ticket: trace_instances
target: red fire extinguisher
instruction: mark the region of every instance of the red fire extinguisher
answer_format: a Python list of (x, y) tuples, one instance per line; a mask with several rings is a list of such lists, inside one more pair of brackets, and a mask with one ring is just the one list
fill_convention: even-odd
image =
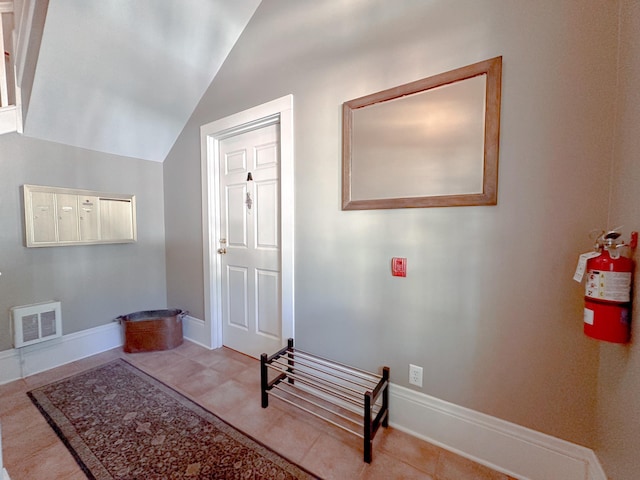
[(631, 327), (631, 291), (634, 263), (632, 259), (622, 255), (623, 248), (628, 246), (631, 251), (637, 246), (637, 232), (632, 232), (631, 241), (628, 245), (623, 242), (618, 242), (621, 233), (614, 231), (602, 234), (597, 240), (593, 253), (581, 255), (581, 261), (586, 258), (586, 276), (584, 318), (584, 332), (587, 336), (597, 339), (617, 343), (627, 343), (630, 339)]

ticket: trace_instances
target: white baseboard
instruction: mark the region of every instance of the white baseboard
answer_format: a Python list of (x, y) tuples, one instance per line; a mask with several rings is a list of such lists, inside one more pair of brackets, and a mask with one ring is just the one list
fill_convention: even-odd
[[(123, 333), (119, 323), (114, 322), (63, 336), (58, 338), (18, 349), (0, 351), (0, 385), (78, 360), (123, 345)], [(186, 315), (183, 320), (183, 334), (186, 339), (206, 347), (207, 339), (204, 321)]]
[(608, 480), (594, 452), (590, 449), (481, 413), (443, 401), (407, 388), (390, 384), (390, 421), (392, 426), (484, 465), (522, 480)]
[(0, 385), (69, 363), (123, 345), (122, 329), (118, 323), (113, 322), (105, 325), (70, 334), (44, 342), (24, 347), (20, 349), (14, 349), (0, 352)]
[(183, 318), (183, 336), (190, 341), (206, 348), (210, 348), (210, 341), (209, 340), (210, 336), (209, 332), (207, 332), (204, 321), (188, 315)]
[(20, 362), (18, 354), (16, 350), (0, 351), (0, 385), (22, 378), (20, 367)]

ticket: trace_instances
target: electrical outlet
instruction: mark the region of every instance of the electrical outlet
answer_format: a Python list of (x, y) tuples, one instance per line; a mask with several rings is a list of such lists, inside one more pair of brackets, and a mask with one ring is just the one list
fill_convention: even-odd
[(421, 387), (423, 386), (423, 368), (412, 364), (409, 364), (409, 383), (416, 386)]

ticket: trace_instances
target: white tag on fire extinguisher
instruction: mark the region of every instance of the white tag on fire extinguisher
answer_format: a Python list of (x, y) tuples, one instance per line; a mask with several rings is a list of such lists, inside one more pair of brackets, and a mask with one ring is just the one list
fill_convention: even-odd
[(586, 270), (587, 261), (592, 258), (595, 258), (601, 255), (601, 252), (595, 251), (590, 252), (581, 254), (578, 263), (573, 279), (578, 282), (582, 282), (583, 277)]
[(583, 322), (589, 325), (593, 325), (594, 323), (594, 316), (595, 318), (594, 311), (586, 308), (584, 308)]

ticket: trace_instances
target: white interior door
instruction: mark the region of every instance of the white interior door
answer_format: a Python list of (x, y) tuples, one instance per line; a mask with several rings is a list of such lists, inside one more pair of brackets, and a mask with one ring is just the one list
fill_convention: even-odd
[(218, 248), (221, 265), (220, 271), (222, 327), (223, 345), (258, 358), (262, 352), (275, 352), (283, 344), (282, 333), (280, 210), (280, 141), (279, 124), (277, 123), (219, 140), (219, 204), (220, 208)]
[[(185, 337), (211, 348), (223, 347), (222, 282), (222, 263), (226, 256), (217, 253), (220, 238), (227, 238), (227, 233), (221, 234), (220, 215), (221, 208), (220, 181), (220, 142), (240, 134), (268, 125), (278, 124), (279, 138), (279, 219), (280, 291), (281, 329), (282, 341), (278, 349), (286, 345), (286, 339), (295, 337), (295, 302), (294, 227), (295, 209), (294, 174), (293, 95), (287, 95), (201, 126), (202, 209), (203, 233), (204, 319), (186, 316), (183, 325)], [(275, 351), (265, 347), (264, 352), (255, 352), (250, 355)]]

